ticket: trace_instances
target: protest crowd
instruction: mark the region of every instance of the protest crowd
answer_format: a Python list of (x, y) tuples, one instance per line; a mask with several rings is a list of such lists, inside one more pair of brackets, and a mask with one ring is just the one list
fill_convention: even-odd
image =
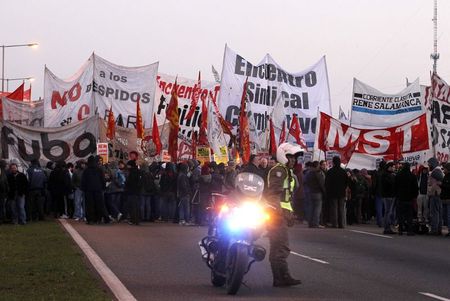
[[(235, 177), (240, 172), (251, 172), (267, 180), (267, 174), (276, 162), (269, 158), (252, 155), (248, 164), (240, 165), (231, 160), (228, 164), (211, 162), (203, 163), (192, 159), (176, 164), (169, 162), (138, 163), (137, 152), (132, 152), (129, 161), (110, 162), (104, 165), (100, 156), (90, 156), (87, 161), (81, 160), (73, 163), (49, 162), (42, 168), (37, 160), (32, 161), (30, 166), (21, 173), (16, 162), (0, 161), (0, 222), (24, 225), (28, 222), (35, 222), (49, 218), (69, 218), (92, 225), (97, 224), (126, 223), (137, 226), (142, 222), (171, 222), (183, 225), (204, 225), (208, 222), (206, 208), (210, 205), (212, 193), (228, 193), (233, 190)], [(428, 233), (432, 235), (443, 235), (450, 222), (450, 162), (440, 166), (434, 157), (419, 167), (411, 167), (409, 163), (381, 161), (378, 170), (346, 170), (338, 157), (333, 157), (332, 162), (318, 161), (299, 163), (295, 166), (296, 186), (293, 203), (297, 223), (305, 223), (311, 228), (343, 228), (348, 225), (376, 223), (384, 234), (403, 234)]]

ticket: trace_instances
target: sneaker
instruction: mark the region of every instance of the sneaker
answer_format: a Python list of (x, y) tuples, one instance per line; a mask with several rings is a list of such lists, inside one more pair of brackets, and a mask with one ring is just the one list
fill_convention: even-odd
[(182, 221), (179, 221), (179, 225), (183, 225), (182, 226), (186, 225), (186, 223), (183, 219)]
[(62, 219), (68, 219), (68, 216), (65, 214), (64, 214), (59, 217)]
[(121, 215), (123, 214), (119, 212), (117, 216), (117, 222), (120, 222), (121, 219), (123, 215)]

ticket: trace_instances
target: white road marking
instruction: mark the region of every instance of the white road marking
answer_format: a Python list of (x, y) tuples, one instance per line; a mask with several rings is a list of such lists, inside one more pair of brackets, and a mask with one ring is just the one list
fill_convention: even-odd
[(78, 245), (83, 252), (111, 290), (117, 299), (121, 301), (136, 301), (136, 299), (128, 290), (113, 272), (109, 268), (97, 254), (81, 236), (65, 219), (59, 219), (60, 222)]
[(392, 237), (390, 236), (378, 234), (373, 233), (369, 232), (362, 231), (356, 230), (349, 230), (349, 231), (357, 233), (365, 234), (379, 237), (392, 239)]
[(418, 293), (426, 296), (432, 298), (439, 300), (446, 301), (450, 301), (450, 299), (433, 294), (424, 292), (418, 292)]
[(297, 256), (313, 261), (324, 264), (329, 264), (331, 263), (318, 259), (314, 258), (309, 256), (303, 255), (293, 251), (290, 252), (290, 253)]

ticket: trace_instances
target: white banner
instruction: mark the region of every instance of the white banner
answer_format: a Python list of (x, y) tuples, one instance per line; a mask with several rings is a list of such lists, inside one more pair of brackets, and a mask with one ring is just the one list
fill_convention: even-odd
[(439, 162), (449, 162), (450, 142), (450, 86), (436, 74), (432, 75), (431, 98), (431, 102), (430, 106), (431, 110), (432, 138), (433, 142), (434, 153)]
[(83, 65), (78, 72), (68, 79), (60, 79), (46, 67), (44, 77), (44, 127), (59, 127), (78, 122), (83, 120), (95, 114), (91, 89), (93, 78), (93, 56), (91, 56)]
[(100, 117), (106, 120), (111, 103), (116, 120), (122, 119), (124, 128), (136, 128), (136, 103), (139, 98), (140, 102), (140, 107), (143, 119), (144, 128), (150, 128), (152, 125), (153, 102), (155, 94), (156, 84), (156, 79), (158, 67), (158, 62), (148, 65), (137, 67), (125, 67), (114, 64), (96, 55), (94, 56), (94, 82), (91, 89), (94, 93), (94, 98)]
[(424, 101), (424, 96), (421, 92), (421, 87), (419, 83), (419, 79), (417, 79), (407, 87), (401, 91), (395, 94), (386, 94), (354, 78), (353, 87), (352, 110), (351, 117), (351, 126), (378, 127), (383, 128), (397, 125), (413, 119), (425, 112)]
[[(276, 63), (268, 53), (258, 65), (252, 64), (226, 46), (225, 50), (221, 84), (221, 91), (219, 104), (222, 115), (238, 129), (240, 105), (244, 82), (248, 76), (247, 94), (258, 135), (262, 138), (269, 123), (268, 119), (273, 110), (275, 104), (280, 98), (284, 101), (284, 105), (288, 129), (293, 112), (298, 115), (301, 129), (309, 146), (313, 144), (316, 130), (317, 114), (318, 110), (331, 114), (329, 89), (325, 57), (321, 58), (317, 63), (303, 71), (295, 73), (289, 73)], [(274, 127), (281, 128), (283, 120), (274, 120)]]
[(58, 128), (39, 128), (20, 125), (6, 121), (1, 122), (1, 157), (4, 159), (17, 159), (23, 166), (27, 166), (31, 160), (35, 159), (39, 160), (43, 164), (49, 161), (57, 162), (58, 161), (75, 162), (80, 159), (85, 158), (96, 152), (96, 145), (99, 135), (99, 118), (95, 116), (85, 120), (82, 122)]
[(3, 120), (34, 127), (44, 127), (44, 101), (17, 101), (9, 99), (10, 98), (2, 97), (3, 113)]
[[(218, 94), (221, 86), (217, 83), (202, 80), (200, 98), (198, 101), (196, 110), (193, 116), (190, 120), (185, 120), (185, 116), (188, 114), (195, 90), (198, 84), (198, 80), (177, 77), (178, 94), (178, 106), (181, 111), (179, 125), (180, 123), (180, 135), (187, 139), (191, 139), (193, 131), (199, 131), (201, 116), (202, 99), (208, 101), (208, 95), (212, 98), (217, 101)], [(156, 115), (158, 126), (163, 125), (166, 121), (166, 109), (171, 97), (172, 88), (175, 81), (176, 77), (158, 72), (157, 83), (157, 90), (154, 105), (154, 111)]]

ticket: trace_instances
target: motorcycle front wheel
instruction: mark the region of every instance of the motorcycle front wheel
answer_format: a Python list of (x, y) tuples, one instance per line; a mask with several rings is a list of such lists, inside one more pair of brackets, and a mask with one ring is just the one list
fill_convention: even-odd
[(216, 287), (221, 287), (225, 284), (226, 280), (226, 278), (217, 274), (216, 272), (212, 271), (211, 272), (211, 283)]
[(230, 248), (229, 255), (227, 259), (226, 284), (227, 293), (230, 295), (235, 295), (239, 289), (241, 285), (244, 276), (247, 270), (248, 264), (248, 251), (247, 246), (238, 244)]

